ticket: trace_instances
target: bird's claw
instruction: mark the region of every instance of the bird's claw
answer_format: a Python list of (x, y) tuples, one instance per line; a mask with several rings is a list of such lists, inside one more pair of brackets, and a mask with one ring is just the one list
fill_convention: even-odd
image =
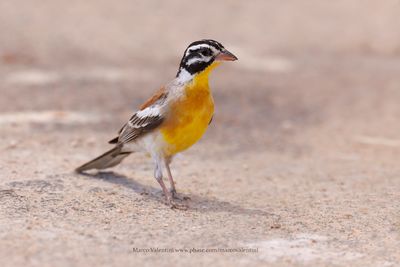
[(176, 190), (173, 189), (171, 190), (170, 191), (172, 198), (178, 200), (183, 201), (190, 200), (191, 198), (187, 196), (180, 197), (177, 193)]

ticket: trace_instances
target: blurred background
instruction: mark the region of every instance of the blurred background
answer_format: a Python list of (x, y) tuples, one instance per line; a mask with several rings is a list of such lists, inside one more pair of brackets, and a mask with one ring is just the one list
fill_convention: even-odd
[[(190, 1), (120, 1), (116, 4), (109, 1), (16, 1), (0, 2), (0, 69), (2, 73), (0, 112), (36, 110), (42, 114), (29, 114), (32, 120), (46, 120), (39, 116), (54, 116), (44, 111), (64, 110), (66, 114), (79, 109), (81, 113), (71, 114), (75, 119), (90, 120), (84, 112), (104, 113), (100, 116), (118, 116), (109, 112), (122, 112), (117, 124), (121, 124), (125, 117), (155, 90), (174, 77), (183, 51), (190, 42), (204, 38), (214, 38), (238, 55), (240, 61), (223, 66), (212, 78), (216, 100), (219, 106), (217, 116), (228, 123), (231, 128), (236, 121), (238, 129), (246, 125), (256, 129), (262, 126), (269, 127), (268, 132), (273, 132), (280, 123), (290, 127), (298, 121), (303, 125), (308, 122), (360, 115), (364, 117), (368, 114), (380, 119), (392, 116), (393, 110), (387, 111), (391, 93), (398, 96), (398, 80), (390, 75), (398, 72), (400, 52), (399, 11), (399, 0), (375, 1), (346, 0), (330, 2), (312, 1), (253, 1), (249, 4), (233, 1), (203, 1), (198, 3)], [(3, 117), (3, 124), (14, 119), (11, 113)], [(255, 135), (262, 139), (266, 136), (264, 129)]]
[(116, 4), (106, 1), (42, 1), (20, 1), (1, 1), (1, 46), (3, 58), (15, 57), (15, 63), (23, 63), (29, 60), (33, 63), (59, 66), (67, 64), (134, 64), (141, 60), (165, 65), (169, 61), (176, 62), (188, 42), (209, 36), (234, 46), (254, 57), (268, 54), (276, 54), (290, 56), (316, 56), (320, 54), (377, 54), (392, 56), (400, 54), (398, 26), (400, 21), (398, 14), (400, 1), (394, 0), (379, 1), (341, 0), (332, 2), (310, 1), (256, 1), (246, 4), (236, 1), (202, 1), (197, 3), (192, 1), (120, 1)]
[[(329, 246), (349, 251), (342, 246), (353, 237), (369, 244), (353, 242), (351, 246), (361, 253), (360, 266), (372, 263), (383, 267), (383, 260), (399, 261), (398, 238), (386, 239), (398, 235), (398, 199), (399, 195), (400, 117), (400, 0), (279, 1), (275, 0), (225, 1), (157, 1), (119, 1), (2, 0), (0, 4), (0, 78), (0, 184), (7, 193), (0, 212), (4, 219), (0, 255), (20, 264), (50, 261), (51, 255), (58, 255), (61, 262), (74, 264), (83, 247), (92, 264), (109, 263), (111, 258), (123, 263), (129, 262), (130, 240), (139, 240), (139, 245), (148, 246), (151, 239), (167, 246), (178, 241), (191, 247), (259, 240), (274, 234), (285, 237), (300, 231), (331, 235), (339, 241)], [(161, 231), (155, 240), (148, 229), (157, 229), (158, 215), (147, 208), (159, 209), (161, 196), (152, 175), (152, 163), (141, 154), (135, 154), (114, 170), (127, 178), (104, 177), (99, 181), (71, 174), (74, 168), (109, 148), (107, 143), (143, 101), (175, 76), (183, 52), (189, 43), (204, 38), (214, 38), (239, 57), (239, 61), (224, 64), (211, 74), (211, 85), (216, 104), (216, 115), (204, 139), (173, 162), (178, 188), (192, 198), (191, 222), (179, 221), (175, 215), (163, 210), (163, 220), (173, 226), (171, 236)], [(273, 217), (242, 211), (246, 206), (274, 213)], [(110, 231), (91, 232), (94, 228), (106, 230), (105, 220), (114, 224)], [(249, 263), (271, 261), (264, 253), (262, 259), (239, 262)], [(217, 222), (230, 220), (234, 213), (235, 223), (222, 226)], [(37, 224), (47, 225), (45, 235)], [(33, 227), (31, 235), (26, 236), (26, 227)], [(336, 220), (363, 213), (350, 220)], [(64, 221), (64, 211), (69, 214), (69, 221)], [(127, 214), (137, 214), (127, 222)], [(189, 233), (181, 229), (197, 227)], [(209, 257), (217, 262), (218, 254)], [(81, 232), (93, 236), (82, 238)], [(78, 212), (89, 208), (90, 213)], [(230, 262), (225, 258), (220, 265)], [(154, 256), (154, 262), (163, 260)], [(110, 257), (111, 250), (117, 257)]]

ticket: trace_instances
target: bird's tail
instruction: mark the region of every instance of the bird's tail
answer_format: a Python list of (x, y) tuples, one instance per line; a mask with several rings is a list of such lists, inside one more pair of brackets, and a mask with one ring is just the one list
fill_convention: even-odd
[(117, 165), (126, 157), (133, 152), (127, 152), (122, 150), (123, 145), (122, 144), (118, 144), (118, 145), (103, 154), (88, 162), (77, 168), (76, 169), (75, 171), (79, 173), (92, 169), (104, 169), (112, 167)]

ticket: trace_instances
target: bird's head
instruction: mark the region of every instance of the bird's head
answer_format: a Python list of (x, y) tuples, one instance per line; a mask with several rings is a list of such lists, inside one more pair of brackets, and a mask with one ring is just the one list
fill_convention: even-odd
[(218, 42), (214, 40), (208, 39), (197, 41), (190, 44), (185, 51), (180, 64), (179, 70), (177, 74), (178, 78), (182, 76), (189, 77), (198, 74), (214, 63), (220, 61), (233, 61), (237, 60), (237, 57), (227, 50), (225, 49), (223, 45)]

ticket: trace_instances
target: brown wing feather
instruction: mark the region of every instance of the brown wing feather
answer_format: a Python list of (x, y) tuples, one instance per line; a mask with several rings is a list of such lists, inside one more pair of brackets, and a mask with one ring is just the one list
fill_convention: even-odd
[(139, 110), (142, 110), (152, 105), (158, 101), (166, 97), (167, 94), (166, 91), (165, 87), (162, 87), (151, 97), (146, 101), (139, 107)]
[[(110, 144), (123, 143), (127, 143), (132, 141), (146, 133), (156, 128), (163, 122), (163, 118), (160, 114), (143, 117), (138, 116), (138, 111), (130, 119), (119, 131), (119, 136), (109, 141)], [(167, 93), (165, 87), (161, 87), (151, 98), (149, 98), (146, 102), (140, 106), (139, 111), (142, 111), (146, 109), (161, 103), (166, 99)]]

